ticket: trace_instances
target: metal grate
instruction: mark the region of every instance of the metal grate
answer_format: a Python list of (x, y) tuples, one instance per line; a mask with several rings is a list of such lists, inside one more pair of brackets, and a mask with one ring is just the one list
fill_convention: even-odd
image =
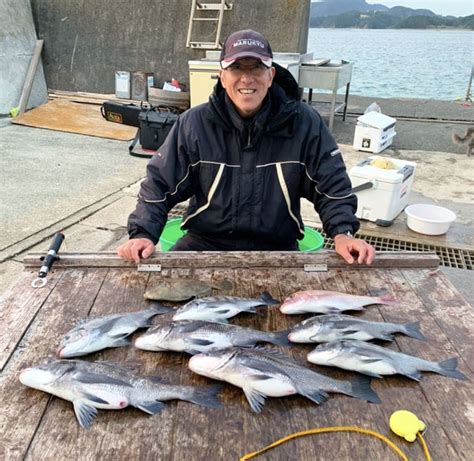
[[(474, 251), (456, 248), (451, 248), (433, 245), (428, 245), (419, 243), (366, 235), (358, 232), (357, 237), (362, 238), (375, 247), (376, 251), (405, 251), (428, 252), (434, 252), (439, 256), (441, 265), (446, 267), (469, 270), (473, 270)], [(324, 238), (324, 249), (334, 249), (334, 241), (325, 235), (321, 227), (314, 227)], [(186, 205), (179, 204), (169, 213), (169, 217), (173, 217), (182, 216), (186, 209)]]
[[(473, 270), (474, 251), (464, 250), (466, 249), (451, 248), (392, 239), (367, 235), (358, 233), (357, 237), (362, 238), (375, 247), (376, 251), (405, 251), (428, 252), (434, 252), (439, 256), (441, 265), (447, 267), (460, 269)], [(334, 249), (334, 241), (325, 235), (321, 228), (315, 228), (324, 236), (325, 240), (324, 248), (329, 249)]]

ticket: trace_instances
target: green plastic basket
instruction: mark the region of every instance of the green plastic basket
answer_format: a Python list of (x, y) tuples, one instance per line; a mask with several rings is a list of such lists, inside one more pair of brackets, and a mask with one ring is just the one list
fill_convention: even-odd
[[(183, 236), (187, 233), (180, 228), (182, 222), (182, 218), (175, 218), (168, 220), (162, 233), (160, 239), (161, 252), (168, 252), (174, 244)], [(299, 247), (300, 251), (305, 252), (316, 251), (322, 248), (324, 244), (324, 239), (319, 232), (309, 227), (305, 226), (305, 234), (303, 239), (299, 243)]]

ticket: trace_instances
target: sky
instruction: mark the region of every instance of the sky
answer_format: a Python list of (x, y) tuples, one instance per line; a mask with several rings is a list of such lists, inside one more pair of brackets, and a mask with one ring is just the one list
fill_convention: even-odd
[(384, 5), (388, 7), (399, 6), (403, 6), (415, 9), (428, 9), (437, 14), (445, 16), (449, 15), (456, 16), (466, 16), (474, 14), (474, 0), (366, 0), (368, 4), (375, 4), (375, 3)]

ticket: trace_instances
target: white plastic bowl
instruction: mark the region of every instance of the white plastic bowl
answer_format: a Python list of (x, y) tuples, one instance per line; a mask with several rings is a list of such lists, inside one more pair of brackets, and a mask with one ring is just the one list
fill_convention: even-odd
[(426, 204), (414, 204), (407, 207), (405, 210), (407, 217), (407, 224), (410, 229), (421, 234), (432, 235), (441, 235), (447, 232), (451, 224), (456, 218), (455, 213), (446, 208), (438, 206)]

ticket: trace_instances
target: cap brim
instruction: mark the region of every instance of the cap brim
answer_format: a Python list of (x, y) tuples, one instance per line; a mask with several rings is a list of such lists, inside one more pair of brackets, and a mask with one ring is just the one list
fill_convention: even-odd
[(241, 59), (248, 58), (253, 58), (257, 59), (263, 63), (266, 67), (270, 68), (272, 65), (272, 57), (262, 57), (260, 54), (251, 52), (241, 52), (243, 53), (238, 53), (231, 58), (227, 60), (225, 59), (221, 61), (221, 68), (226, 69), (237, 61)]

